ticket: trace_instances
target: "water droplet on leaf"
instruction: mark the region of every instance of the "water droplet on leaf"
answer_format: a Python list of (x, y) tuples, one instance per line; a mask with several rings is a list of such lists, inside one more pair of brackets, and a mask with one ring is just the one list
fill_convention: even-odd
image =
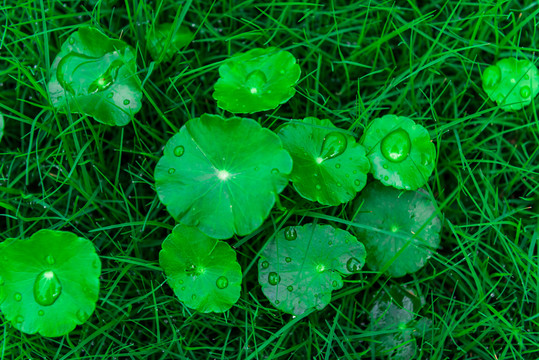
[(191, 300), (196, 300), (197, 296), (196, 294), (193, 294), (191, 298), (193, 299)]
[(216, 281), (216, 285), (219, 289), (223, 289), (227, 287), (228, 285), (228, 279), (224, 276), (220, 276)]
[(291, 292), (292, 290), (293, 292), (293, 287), (294, 286), (291, 285), (287, 286), (287, 290)]
[(174, 151), (174, 155), (177, 157), (181, 157), (184, 153), (184, 146), (180, 146), (182, 145), (175, 147)]
[(336, 165), (335, 163), (335, 168), (339, 169), (341, 166), (341, 164), (337, 163)]
[(34, 283), (33, 291), (34, 297), (37, 303), (43, 306), (49, 306), (53, 304), (57, 299), (60, 295), (62, 291), (62, 286), (56, 274), (52, 271), (48, 270), (49, 271), (44, 271), (37, 276)]
[(125, 105), (129, 105), (131, 101), (128, 99), (124, 99), (123, 104)]
[(293, 260), (289, 257), (286, 257), (285, 260), (288, 264), (289, 263)]
[(297, 233), (294, 227), (291, 226), (287, 228), (284, 233), (285, 239), (291, 241), (296, 239), (297, 237)]
[(14, 296), (15, 301), (20, 302), (22, 299), (22, 295), (19, 293), (15, 293)]
[(24, 321), (24, 317), (22, 315), (18, 315), (20, 316), (17, 316), (16, 321), (18, 323), (23, 323)]
[(48, 255), (46, 258), (46, 262), (50, 265), (53, 265), (55, 262), (54, 257), (52, 255)]
[(269, 262), (267, 261), (263, 261), (261, 264), (262, 268), (268, 268), (269, 266)]
[(44, 316), (44, 314), (45, 314), (43, 310), (39, 310), (38, 313), (39, 316)]
[(250, 73), (247, 76), (246, 80), (245, 85), (249, 90), (251, 94), (258, 94), (262, 92), (264, 87), (267, 82), (267, 79), (264, 73), (260, 70), (255, 70)]
[(82, 323), (86, 322), (89, 316), (88, 316), (84, 310), (80, 309), (79, 309), (76, 314), (77, 319)]
[(493, 65), (494, 66), (489, 66), (483, 73), (483, 82), (485, 87), (490, 88), (491, 88), (497, 85), (501, 79), (501, 70), (499, 66)]
[(318, 184), (314, 187), (318, 190), (321, 190), (321, 186)]
[(340, 155), (345, 152), (347, 145), (347, 139), (345, 135), (339, 132), (331, 132), (324, 137), (320, 154), (320, 157), (323, 161), (334, 158)]
[(520, 93), (521, 97), (526, 98), (527, 98), (531, 95), (531, 91), (530, 87), (526, 86), (524, 86), (520, 89)]
[(114, 94), (113, 92), (109, 92), (107, 95), (107, 98), (113, 98)]
[(279, 170), (276, 168), (275, 168), (271, 170), (271, 173), (275, 175), (278, 174), (279, 174)]
[(275, 272), (270, 272), (268, 276), (268, 280), (269, 284), (274, 286), (278, 284), (279, 283), (281, 279), (279, 275)]
[(105, 72), (89, 85), (88, 89), (88, 93), (94, 93), (101, 92), (107, 89), (115, 83), (119, 70), (124, 63), (120, 60), (114, 60)]
[(353, 257), (352, 257), (347, 261), (346, 266), (347, 270), (351, 272), (359, 272), (362, 266), (361, 262), (357, 259)]
[(74, 38), (71, 37), (69, 40), (69, 44), (73, 45), (75, 42)]
[(172, 175), (173, 174), (175, 173), (175, 169), (174, 168), (170, 168), (168, 171), (168, 173)]
[(398, 163), (404, 161), (408, 156), (410, 151), (411, 145), (411, 141), (408, 133), (400, 128), (393, 131), (386, 136), (382, 141), (380, 146), (382, 154), (387, 160)]

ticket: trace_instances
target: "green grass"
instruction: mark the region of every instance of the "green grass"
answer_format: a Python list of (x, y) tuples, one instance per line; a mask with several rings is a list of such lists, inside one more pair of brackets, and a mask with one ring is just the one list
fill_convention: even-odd
[[(350, 1), (120, 1), (115, 8), (93, 7), (86, 1), (7, 1), (0, 4), (0, 111), (5, 115), (6, 129), (0, 144), (0, 240), (10, 237), (27, 237), (41, 228), (68, 230), (93, 240), (103, 261), (102, 288), (96, 310), (88, 322), (65, 337), (49, 339), (16, 331), (0, 313), (0, 359), (374, 359), (372, 333), (368, 331), (369, 309), (381, 288), (402, 283), (427, 300), (419, 315), (431, 318), (433, 326), (418, 344), (418, 359), (539, 359), (539, 213), (539, 122), (535, 104), (515, 113), (504, 112), (488, 99), (481, 86), (480, 71), (503, 57), (528, 58), (537, 64), (539, 7), (532, 1)], [(425, 268), (410, 276), (395, 280), (368, 271), (347, 279), (326, 310), (295, 318), (275, 310), (261, 292), (257, 279), (257, 255), (270, 237), (285, 225), (317, 221), (351, 229), (352, 205), (325, 207), (303, 200), (289, 186), (279, 198), (286, 211), (275, 208), (261, 228), (245, 238), (228, 240), (236, 249), (245, 276), (239, 303), (225, 314), (201, 315), (179, 304), (157, 263), (160, 245), (175, 223), (160, 203), (153, 188), (153, 171), (165, 143), (186, 121), (205, 113), (222, 113), (211, 96), (220, 63), (233, 53), (273, 45), (289, 51), (298, 59), (303, 73), (295, 97), (277, 110), (253, 115), (263, 126), (275, 129), (289, 120), (312, 116), (331, 119), (335, 124), (360, 136), (368, 121), (388, 113), (408, 116), (427, 127), (438, 151), (437, 167), (428, 185), (444, 218), (441, 247)], [(79, 114), (61, 115), (46, 100), (51, 63), (67, 35), (83, 25), (95, 25), (111, 37), (122, 39), (136, 48), (140, 79), (144, 81), (143, 109), (130, 124), (122, 128), (107, 127)], [(145, 47), (145, 35), (154, 22), (178, 20), (196, 30), (196, 40), (171, 63), (154, 66)]]

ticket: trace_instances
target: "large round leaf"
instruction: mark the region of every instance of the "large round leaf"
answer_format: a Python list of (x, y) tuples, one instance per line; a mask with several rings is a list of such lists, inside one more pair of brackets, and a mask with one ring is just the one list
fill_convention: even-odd
[(76, 32), (70, 35), (63, 44), (60, 52), (53, 61), (51, 76), (48, 86), (52, 104), (61, 111), (85, 114), (104, 124), (122, 126), (128, 124), (134, 114), (140, 110), (142, 94), (140, 81), (136, 74), (136, 62), (134, 50), (122, 41), (111, 39), (95, 28), (82, 27)]
[(101, 263), (92, 243), (69, 232), (46, 230), (40, 230), (27, 239), (8, 239), (0, 244), (0, 308), (6, 318), (16, 328), (28, 334), (39, 333), (44, 336), (56, 337), (69, 333), (76, 325), (85, 323), (94, 310), (98, 298)]
[(320, 120), (316, 118), (309, 117), (304, 119), (302, 123), (295, 123), (284, 126), (278, 133), (282, 140), (284, 148), (289, 151), (293, 159), (294, 166), (291, 175), (291, 179), (296, 190), (305, 199), (318, 202), (325, 205), (337, 205), (352, 200), (358, 192), (366, 185), (367, 177), (370, 167), (369, 161), (366, 157), (364, 147), (358, 144), (352, 136), (344, 133), (337, 128), (328, 120)]
[[(387, 267), (386, 273), (391, 276), (398, 277), (413, 273), (423, 267), (432, 253), (439, 245), (440, 240), (441, 220), (436, 214), (436, 208), (430, 199), (423, 190), (404, 192), (393, 188), (384, 186), (379, 183), (373, 183), (366, 187), (357, 198), (358, 212), (353, 221), (361, 226), (355, 227), (355, 232), (364, 243), (367, 250), (367, 265), (374, 270), (381, 270)], [(369, 227), (380, 230), (378, 231), (365, 228)]]
[(268, 215), (275, 202), (276, 195), (282, 191), (288, 182), (288, 175), (292, 168), (292, 160), (287, 151), (283, 149), (280, 139), (271, 131), (263, 128), (254, 120), (236, 117), (227, 119), (214, 115), (203, 115), (187, 122), (166, 144), (163, 157), (159, 161), (155, 170), (156, 189), (160, 199), (174, 218), (181, 223), (197, 227), (209, 236), (220, 239), (229, 238), (235, 234), (246, 235), (259, 227)]
[(226, 61), (219, 69), (220, 77), (214, 87), (213, 98), (218, 101), (217, 105), (223, 109), (235, 113), (251, 113), (273, 109), (289, 100), (295, 93), (294, 86), (299, 79), (301, 71), (293, 55), (286, 51), (273, 47), (265, 49), (257, 48), (244, 53), (236, 54)]
[(242, 278), (241, 268), (236, 259), (236, 252), (226, 243), (209, 237), (195, 228), (182, 225), (177, 225), (163, 243), (159, 258), (160, 264), (167, 276), (167, 280), (180, 300), (187, 306), (202, 312), (224, 312), (239, 300)]
[(342, 277), (359, 272), (365, 262), (365, 248), (356, 238), (346, 231), (334, 228), (329, 225), (321, 225), (307, 224), (303, 226), (289, 227), (282, 230), (273, 237), (264, 250), (258, 263), (259, 273), (259, 282), (265, 295), (276, 308), (291, 314), (299, 315), (312, 308), (323, 309), (331, 300), (332, 291), (342, 288), (343, 284)]

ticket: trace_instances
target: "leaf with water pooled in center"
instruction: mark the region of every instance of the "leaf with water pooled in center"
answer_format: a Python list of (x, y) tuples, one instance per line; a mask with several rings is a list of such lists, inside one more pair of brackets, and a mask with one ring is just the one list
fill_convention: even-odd
[(101, 273), (101, 263), (91, 242), (70, 232), (47, 230), (40, 230), (27, 239), (8, 239), (0, 244), (0, 309), (6, 318), (16, 329), (29, 334), (39, 333), (44, 336), (55, 337), (69, 333), (78, 325), (86, 322), (95, 309), (99, 290), (99, 277)]
[(53, 106), (62, 112), (78, 113), (87, 115), (104, 124), (121, 126), (126, 125), (141, 108), (142, 93), (140, 80), (137, 75), (135, 51), (123, 41), (111, 39), (97, 29), (89, 27), (82, 27), (66, 39), (54, 61), (51, 68), (51, 78), (48, 84), (48, 88)]
[(439, 245), (440, 241), (441, 220), (438, 216), (434, 204), (424, 190), (414, 191), (402, 191), (376, 183), (372, 183), (363, 190), (356, 201), (357, 214), (353, 220), (358, 226), (354, 227), (354, 231), (364, 243), (367, 250), (367, 264), (372, 270), (380, 271), (384, 269), (387, 274), (394, 277), (399, 277), (413, 273), (423, 267)]
[(308, 117), (301, 122), (288, 124), (279, 130), (278, 134), (283, 141), (283, 145), (290, 153), (294, 162), (291, 178), (294, 187), (301, 196), (310, 201), (316, 201), (325, 205), (337, 205), (352, 200), (355, 196), (366, 184), (370, 165), (363, 146), (358, 144), (352, 136), (335, 127), (328, 119), (320, 120), (316, 118)]
[(241, 268), (236, 259), (236, 253), (227, 243), (209, 237), (195, 228), (179, 224), (163, 243), (159, 258), (160, 265), (167, 276), (167, 280), (176, 295), (186, 306), (204, 313), (211, 312), (223, 312), (228, 310), (239, 300), (242, 278)]
[(292, 160), (287, 151), (283, 149), (280, 139), (271, 131), (262, 127), (252, 119), (234, 117), (227, 119), (220, 116), (203, 114), (200, 118), (189, 120), (166, 144), (164, 152), (155, 169), (156, 190), (162, 203), (166, 206), (168, 211), (178, 222), (196, 227), (209, 236), (220, 239), (231, 238), (234, 234), (247, 235), (260, 226), (268, 215), (276, 200), (276, 196), (284, 189), (288, 182), (288, 175), (292, 168)]
[(312, 308), (320, 310), (330, 303), (332, 291), (343, 288), (343, 277), (359, 272), (365, 263), (365, 248), (357, 239), (345, 230), (337, 229), (329, 225), (307, 224), (303, 226), (290, 226), (277, 233), (275, 237), (271, 239), (262, 253), (258, 265), (259, 274), (258, 280), (265, 295), (275, 307), (290, 314), (299, 315)]

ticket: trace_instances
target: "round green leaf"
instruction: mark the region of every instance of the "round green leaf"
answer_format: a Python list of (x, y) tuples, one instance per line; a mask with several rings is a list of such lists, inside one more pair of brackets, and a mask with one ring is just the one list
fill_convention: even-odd
[(39, 333), (44, 336), (55, 337), (69, 333), (77, 325), (85, 323), (93, 312), (98, 298), (101, 263), (92, 243), (69, 232), (46, 230), (40, 230), (27, 239), (8, 239), (0, 244), (0, 308), (6, 318), (16, 328), (28, 334)]
[(48, 88), (53, 106), (63, 112), (72, 112), (85, 114), (104, 124), (122, 126), (128, 124), (134, 114), (140, 110), (142, 94), (140, 81), (136, 74), (136, 62), (134, 50), (122, 41), (110, 39), (98, 30), (94, 28), (83, 27), (68, 37), (52, 64), (51, 78), (48, 84)]
[(147, 48), (153, 59), (157, 61), (163, 52), (163, 61), (169, 61), (179, 52), (193, 40), (193, 35), (189, 28), (185, 26), (180, 26), (176, 32), (173, 23), (163, 23), (156, 26), (147, 34)]
[(426, 129), (406, 117), (391, 115), (386, 115), (374, 120), (366, 130), (362, 138), (362, 143), (365, 147), (371, 164), (371, 171), (376, 179), (380, 180), (383, 184), (401, 189), (416, 190), (425, 184), (432, 173), (436, 156), (435, 148)]
[(332, 291), (342, 288), (343, 284), (342, 277), (359, 272), (365, 262), (365, 248), (356, 238), (346, 231), (334, 228), (329, 225), (321, 225), (307, 224), (303, 226), (289, 227), (282, 230), (271, 239), (262, 253), (258, 264), (259, 272), (258, 280), (265, 295), (275, 307), (290, 314), (299, 315), (312, 308), (320, 310), (330, 303)]
[(342, 132), (328, 120), (320, 120), (316, 118), (308, 117), (300, 123), (295, 123), (284, 126), (278, 133), (286, 150), (290, 151), (293, 161), (293, 169), (290, 177), (297, 192), (305, 199), (318, 202), (325, 205), (337, 205), (352, 200), (359, 191), (366, 185), (367, 177), (370, 167), (369, 162), (365, 155), (364, 147), (358, 144), (352, 136)]
[[(378, 183), (373, 183), (365, 188), (357, 198), (359, 212), (353, 221), (363, 227), (355, 227), (355, 232), (364, 243), (367, 251), (367, 264), (371, 269), (379, 271), (387, 267), (386, 274), (395, 277), (399, 277), (415, 272), (424, 266), (434, 250), (439, 246), (440, 241), (441, 219), (435, 215), (435, 206), (423, 190), (407, 192), (384, 186)], [(375, 228), (373, 230), (364, 228), (365, 227)]]
[(539, 71), (535, 65), (530, 61), (526, 59), (520, 60), (513, 58), (505, 58), (490, 66), (486, 68), (482, 75), (483, 84), (483, 88), (491, 100), (496, 101), (501, 108), (507, 111), (511, 111), (518, 110), (529, 105), (539, 92)]
[(288, 175), (292, 168), (292, 160), (277, 135), (250, 119), (236, 117), (227, 119), (214, 115), (205, 115), (189, 121), (166, 144), (163, 157), (159, 161), (155, 169), (156, 190), (162, 203), (167, 206), (169, 213), (179, 222), (196, 227), (209, 236), (220, 239), (229, 238), (236, 234), (245, 235), (250, 233), (261, 225), (268, 215), (275, 202), (276, 195), (284, 189), (288, 182)]
[(242, 276), (240, 265), (236, 262), (236, 252), (226, 243), (209, 237), (195, 228), (179, 224), (175, 227), (172, 233), (164, 240), (159, 257), (160, 265), (167, 276), (167, 280), (176, 295), (186, 306), (204, 313), (213, 312), (224, 312), (231, 308), (238, 300), (240, 295)]
[(244, 53), (234, 55), (219, 68), (220, 77), (214, 87), (213, 98), (218, 101), (217, 105), (223, 109), (235, 113), (251, 113), (273, 109), (289, 100), (295, 93), (294, 86), (299, 79), (301, 71), (293, 55), (286, 51), (272, 47), (265, 49), (257, 48)]

